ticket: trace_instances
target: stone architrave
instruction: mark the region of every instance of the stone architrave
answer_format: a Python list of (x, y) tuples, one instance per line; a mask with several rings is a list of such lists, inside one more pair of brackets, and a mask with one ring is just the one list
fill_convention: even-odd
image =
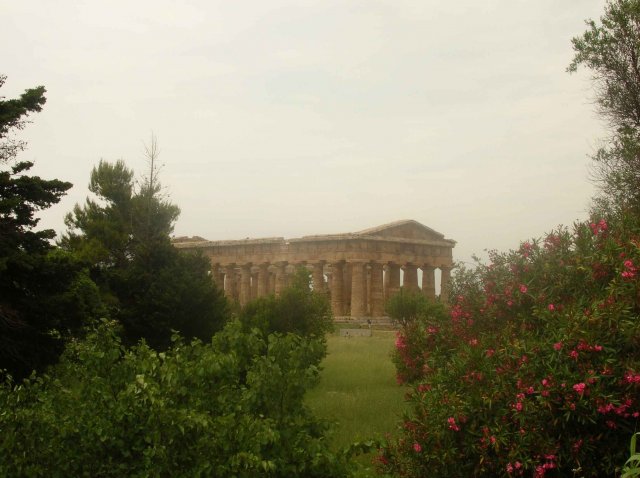
[[(314, 283), (331, 291), (332, 309), (337, 316), (349, 314), (353, 298), (353, 311), (359, 315), (368, 313), (376, 315), (380, 312), (380, 264), (385, 264), (383, 274), (382, 298), (387, 299), (400, 289), (400, 265), (405, 265), (405, 285), (411, 289), (419, 289), (415, 264), (420, 264), (427, 277), (423, 282), (423, 294), (432, 295), (430, 268), (441, 268), (443, 275), (442, 298), (447, 295), (450, 270), (453, 265), (452, 250), (456, 243), (440, 233), (415, 221), (404, 220), (352, 233), (307, 236), (299, 238), (287, 239), (279, 237), (225, 241), (208, 241), (199, 237), (174, 239), (173, 243), (176, 248), (194, 252), (198, 251), (209, 257), (212, 265), (212, 280), (217, 281), (229, 299), (244, 302), (253, 295), (262, 296), (281, 291), (286, 285), (286, 264), (291, 268), (308, 264), (314, 266)], [(361, 294), (353, 289), (353, 284), (360, 284), (360, 278), (353, 278), (350, 269), (350, 263), (367, 264), (377, 264), (362, 270), (364, 287)], [(244, 283), (235, 265), (256, 264), (257, 277), (249, 278), (250, 287), (246, 288), (246, 271)], [(320, 279), (320, 268), (319, 264), (326, 264), (328, 283)]]
[(370, 293), (371, 315), (374, 317), (380, 317), (384, 316), (384, 307), (383, 284), (383, 267), (381, 263), (372, 262), (370, 268)]
[(351, 291), (351, 317), (361, 317), (366, 316), (366, 287), (365, 264), (360, 262), (351, 262), (351, 276), (352, 280)]
[(331, 265), (331, 302), (332, 312), (334, 316), (342, 316), (344, 312), (343, 291), (344, 293), (343, 282), (344, 275), (343, 274), (344, 264), (341, 262), (336, 262)]
[(418, 291), (418, 287), (417, 266), (410, 264), (405, 264), (404, 268), (403, 285), (404, 289), (414, 292)]
[(422, 277), (422, 290), (423, 294), (427, 299), (431, 300), (435, 300), (435, 267), (428, 265), (422, 267), (423, 274)]

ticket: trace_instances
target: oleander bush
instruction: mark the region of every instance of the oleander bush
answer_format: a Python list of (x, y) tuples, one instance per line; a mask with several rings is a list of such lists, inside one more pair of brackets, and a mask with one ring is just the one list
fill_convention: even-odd
[(521, 244), (517, 251), (490, 254), (490, 263), (468, 270), (461, 267), (453, 279), (451, 313), (423, 315), (413, 328), (398, 334), (395, 356), (399, 379), (413, 384), (409, 399), (413, 411), (402, 424), (402, 436), (381, 448), (378, 462), (381, 470), (401, 476), (536, 476), (616, 476), (628, 456), (628, 441), (637, 429), (640, 405), (640, 217), (622, 212), (554, 231), (542, 239)]
[(313, 417), (303, 404), (304, 393), (318, 378), (318, 364), (325, 351), (321, 341), (292, 334), (272, 334), (265, 337), (259, 330), (243, 331), (239, 322), (232, 321), (207, 344), (196, 340), (188, 344), (175, 335), (172, 347), (159, 353), (143, 343), (131, 348), (123, 347), (115, 322), (104, 322), (87, 334), (85, 339), (71, 341), (59, 362), (47, 375), (34, 376), (20, 383), (12, 383), (9, 378), (0, 389), (0, 476), (29, 477), (111, 476), (240, 477), (269, 476), (281, 477), (298, 476), (312, 477), (343, 476), (347, 474), (347, 455), (331, 453), (324, 438), (325, 425)]

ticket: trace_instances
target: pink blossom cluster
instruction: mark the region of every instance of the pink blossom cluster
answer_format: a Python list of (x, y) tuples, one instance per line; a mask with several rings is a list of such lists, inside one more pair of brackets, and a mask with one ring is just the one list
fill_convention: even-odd
[(417, 389), (420, 393), (424, 393), (429, 391), (433, 388), (432, 387), (430, 384), (422, 383), (418, 385)]
[(602, 404), (597, 407), (597, 411), (602, 414), (607, 414), (612, 413), (625, 418), (632, 416), (636, 419), (640, 414), (638, 411), (632, 412), (629, 410), (633, 403), (631, 399), (627, 398), (620, 405), (616, 406), (611, 403), (606, 403)]
[(585, 392), (586, 386), (586, 384), (581, 382), (576, 384), (572, 387), (575, 392), (581, 395)]
[(635, 277), (637, 272), (637, 269), (632, 260), (625, 260), (623, 263), (625, 269), (621, 274), (624, 279), (631, 279)]
[(540, 465), (536, 466), (534, 474), (534, 478), (543, 478), (548, 470), (555, 469), (557, 466), (555, 462), (556, 460), (556, 456), (551, 454), (549, 455), (545, 455), (546, 462)]
[(523, 257), (528, 258), (532, 249), (533, 246), (528, 242), (526, 242), (522, 244), (520, 250)]
[(507, 463), (506, 468), (507, 473), (511, 475), (512, 473), (513, 475), (514, 471), (520, 475), (522, 474), (522, 466), (521, 462), (517, 461), (512, 464), (511, 462)]
[(450, 417), (447, 419), (448, 427), (449, 429), (457, 432), (460, 431), (460, 428), (456, 421), (454, 417)]
[(404, 336), (401, 333), (397, 332), (396, 335), (395, 347), (399, 350), (401, 350), (405, 349), (407, 345), (406, 344)]
[(630, 371), (624, 375), (624, 381), (629, 384), (640, 384), (640, 373), (637, 373)]
[(560, 245), (561, 241), (561, 240), (560, 236), (552, 234), (550, 234), (545, 238), (544, 243), (545, 241), (544, 247), (547, 249), (552, 249)]
[(590, 351), (601, 352), (602, 350), (603, 349), (601, 345), (591, 345), (584, 341), (585, 340), (580, 340), (577, 346), (577, 349), (581, 351)]
[(602, 219), (597, 223), (594, 222), (590, 223), (590, 228), (592, 232), (594, 235), (598, 235), (599, 233), (607, 231), (608, 227), (607, 222), (603, 219)]

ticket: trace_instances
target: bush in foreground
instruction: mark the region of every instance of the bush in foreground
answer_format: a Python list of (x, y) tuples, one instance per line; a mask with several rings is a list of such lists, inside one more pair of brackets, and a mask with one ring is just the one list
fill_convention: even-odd
[(404, 363), (398, 371), (413, 370), (412, 415), (405, 420), (401, 438), (382, 449), (379, 459), (383, 470), (405, 476), (614, 476), (627, 457), (628, 440), (637, 428), (640, 408), (640, 217), (623, 214), (615, 217), (599, 218), (548, 234), (542, 241), (525, 242), (518, 250), (505, 254), (492, 253), (490, 264), (458, 273), (452, 289), (454, 300), (449, 317), (424, 317), (409, 338), (403, 334), (398, 337), (396, 359)]
[(281, 476), (345, 476), (345, 460), (331, 453), (323, 437), (325, 427), (308, 412), (302, 401), (306, 389), (317, 380), (317, 364), (323, 350), (323, 343), (291, 334), (265, 336), (257, 331), (243, 332), (238, 322), (232, 322), (207, 345), (197, 341), (187, 344), (177, 338), (169, 351), (158, 353), (144, 344), (128, 349), (123, 347), (113, 323), (103, 323), (84, 340), (72, 342), (50, 374), (31, 378), (18, 385), (6, 383), (0, 391), (0, 476), (115, 476)]

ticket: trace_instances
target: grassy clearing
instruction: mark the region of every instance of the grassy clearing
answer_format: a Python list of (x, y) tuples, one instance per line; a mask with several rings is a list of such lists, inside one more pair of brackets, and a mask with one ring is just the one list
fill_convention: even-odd
[[(395, 368), (390, 359), (390, 353), (393, 347), (395, 336), (394, 332), (373, 330), (373, 337), (341, 337), (334, 335), (328, 338), (328, 354), (322, 364), (323, 368), (320, 385), (309, 392), (307, 398), (307, 403), (318, 416), (336, 422), (335, 434), (333, 438), (335, 448), (341, 448), (355, 442), (382, 436), (386, 433), (394, 433), (398, 421), (405, 409), (404, 397), (405, 389), (397, 385), (395, 378)], [(363, 461), (369, 461), (371, 457), (363, 457)]]

